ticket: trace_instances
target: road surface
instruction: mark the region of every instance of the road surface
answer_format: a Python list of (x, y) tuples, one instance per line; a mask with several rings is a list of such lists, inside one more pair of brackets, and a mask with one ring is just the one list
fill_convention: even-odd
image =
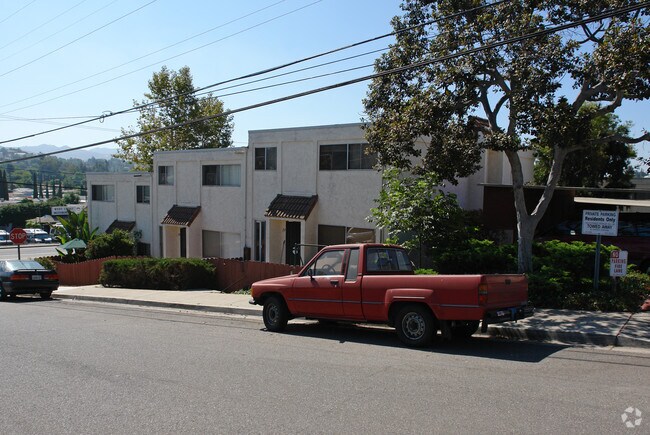
[[(419, 350), (402, 347), (392, 331), (377, 328), (336, 327), (313, 324), (291, 324), (286, 335), (266, 332), (260, 319), (61, 300), (44, 301), (28, 297), (0, 304), (0, 404), (0, 432), (5, 433), (496, 433), (650, 433), (650, 353), (474, 338), (466, 342)], [(625, 422), (640, 423), (628, 431)]]

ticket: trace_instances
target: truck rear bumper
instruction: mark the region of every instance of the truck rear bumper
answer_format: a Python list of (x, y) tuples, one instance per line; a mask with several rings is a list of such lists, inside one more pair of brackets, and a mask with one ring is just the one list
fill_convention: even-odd
[(530, 317), (534, 314), (534, 308), (530, 305), (527, 304), (516, 307), (504, 308), (486, 312), (483, 321), (483, 325), (487, 326), (489, 324), (520, 320), (525, 318)]

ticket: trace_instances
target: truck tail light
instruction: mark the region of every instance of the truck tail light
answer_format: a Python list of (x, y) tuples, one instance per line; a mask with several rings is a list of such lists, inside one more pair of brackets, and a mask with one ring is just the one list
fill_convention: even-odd
[(480, 284), (478, 288), (478, 299), (479, 305), (486, 305), (488, 301), (488, 285), (486, 284)]

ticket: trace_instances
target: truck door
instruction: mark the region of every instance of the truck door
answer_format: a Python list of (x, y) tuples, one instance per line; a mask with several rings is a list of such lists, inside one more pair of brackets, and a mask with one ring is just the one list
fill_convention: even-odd
[(309, 268), (304, 271), (302, 275), (294, 280), (294, 284), (291, 294), (290, 303), (294, 308), (295, 313), (300, 315), (318, 317), (343, 317), (343, 312), (341, 294), (342, 284), (345, 278), (343, 272), (344, 249), (335, 249), (322, 252), (311, 264)]

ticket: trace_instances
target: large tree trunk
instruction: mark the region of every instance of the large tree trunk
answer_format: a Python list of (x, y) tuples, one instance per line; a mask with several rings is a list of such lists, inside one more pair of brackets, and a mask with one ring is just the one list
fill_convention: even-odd
[(563, 162), (567, 153), (565, 149), (556, 146), (554, 149), (554, 157), (545, 189), (535, 208), (532, 213), (528, 213), (525, 200), (524, 189), (524, 181), (520, 158), (516, 151), (505, 151), (511, 166), (511, 171), (513, 182), (513, 190), (517, 220), (518, 242), (518, 271), (521, 273), (528, 273), (533, 271), (533, 260), (532, 249), (536, 227), (546, 211), (551, 200), (559, 179)]

